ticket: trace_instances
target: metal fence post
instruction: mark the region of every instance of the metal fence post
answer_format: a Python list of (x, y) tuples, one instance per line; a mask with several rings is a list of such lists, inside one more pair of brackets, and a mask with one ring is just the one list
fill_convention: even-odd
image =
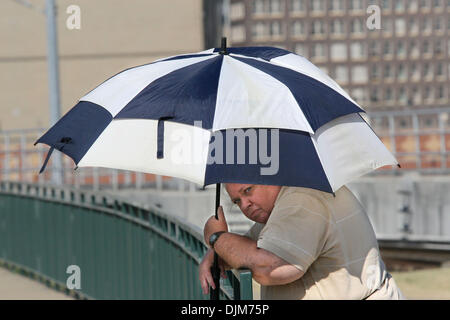
[(440, 142), (441, 163), (441, 169), (445, 169), (447, 165), (446, 152), (445, 130), (445, 124), (444, 124), (448, 119), (448, 113), (440, 113), (438, 117), (439, 128)]
[(413, 132), (415, 140), (415, 147), (416, 167), (419, 171), (422, 167), (421, 155), (420, 150), (420, 135), (419, 130), (418, 115), (416, 114), (412, 114)]
[(5, 154), (4, 159), (3, 176), (3, 180), (8, 181), (6, 180), (10, 180), (9, 173), (9, 163), (10, 161), (9, 156), (10, 148), (9, 144), (10, 142), (10, 138), (8, 134), (5, 134), (4, 137), (4, 150)]

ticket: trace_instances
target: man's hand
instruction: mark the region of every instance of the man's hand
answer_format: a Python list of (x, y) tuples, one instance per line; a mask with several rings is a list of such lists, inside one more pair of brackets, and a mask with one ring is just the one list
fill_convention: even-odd
[(218, 211), (218, 219), (215, 218), (215, 216), (210, 217), (205, 224), (204, 229), (204, 240), (207, 245), (210, 246), (209, 241), (210, 236), (214, 233), (216, 232), (223, 231), (228, 232), (228, 228), (226, 220), (224, 214), (222, 206), (219, 206)]
[[(203, 294), (209, 294), (209, 286), (216, 290), (215, 285), (211, 272), (211, 268), (213, 264), (214, 258), (214, 251), (210, 248), (205, 255), (199, 267), (199, 275), (200, 283), (202, 288)], [(222, 278), (226, 278), (225, 270), (231, 268), (219, 257), (219, 267)]]

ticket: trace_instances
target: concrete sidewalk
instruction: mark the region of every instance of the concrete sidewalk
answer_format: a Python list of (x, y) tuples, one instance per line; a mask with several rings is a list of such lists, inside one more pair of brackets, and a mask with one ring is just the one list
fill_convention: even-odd
[(5, 268), (0, 267), (0, 300), (74, 300), (73, 298), (64, 294), (51, 289), (39, 282), (12, 272)]

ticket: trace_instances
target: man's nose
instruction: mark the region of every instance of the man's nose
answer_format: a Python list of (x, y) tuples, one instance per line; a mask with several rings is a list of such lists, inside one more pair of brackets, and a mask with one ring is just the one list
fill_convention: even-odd
[(252, 203), (250, 200), (246, 199), (241, 199), (241, 211), (245, 213), (248, 209), (249, 208), (251, 207)]

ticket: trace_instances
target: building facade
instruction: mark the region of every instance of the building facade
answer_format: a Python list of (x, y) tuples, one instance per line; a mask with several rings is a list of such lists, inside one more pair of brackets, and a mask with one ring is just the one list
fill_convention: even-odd
[[(448, 106), (450, 91), (450, 0), (398, 0), (394, 1), (338, 0), (231, 0), (230, 9), (230, 32), (231, 40), (234, 45), (271, 45), (284, 48), (304, 56), (326, 72), (362, 105), (373, 111), (385, 111), (409, 108), (437, 108)], [(375, 18), (379, 13), (378, 26)]]
[(304, 56), (328, 74), (370, 114), (374, 115), (371, 119), (371, 124), (382, 139), (408, 167), (416, 168), (426, 163), (428, 167), (450, 168), (450, 0), (230, 0), (228, 33), (232, 44), (236, 46), (270, 45), (283, 48)]
[[(55, 0), (57, 14), (56, 18), (59, 56), (61, 115), (65, 114), (84, 95), (106, 79), (127, 68), (151, 62), (163, 57), (184, 53), (203, 51), (204, 47), (203, 10), (203, 0), (182, 0), (160, 1), (132, 0), (128, 1), (116, 0)], [(1, 87), (0, 104), (0, 131), (14, 129), (45, 128), (49, 127), (49, 96), (47, 70), (47, 36), (45, 10), (46, 0), (0, 0), (0, 40), (2, 44), (0, 52), (0, 83)]]

